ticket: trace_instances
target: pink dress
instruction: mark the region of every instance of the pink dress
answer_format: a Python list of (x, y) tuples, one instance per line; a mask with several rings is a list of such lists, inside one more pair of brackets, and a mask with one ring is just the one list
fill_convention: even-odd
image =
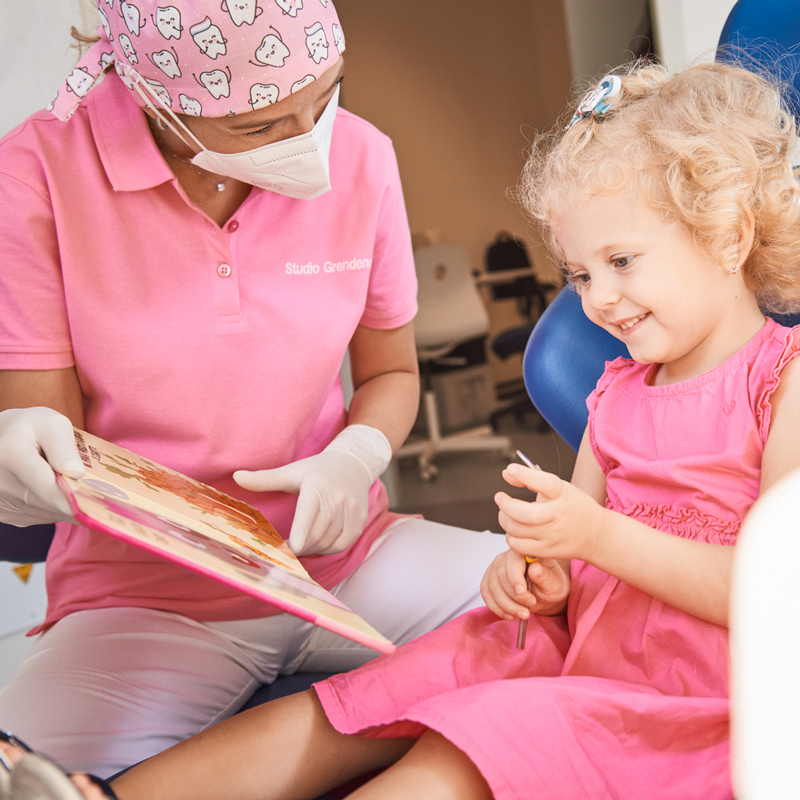
[[(531, 617), (524, 651), (516, 649), (517, 623), (501, 620), (486, 609), (475, 610), (357, 670), (314, 686), (335, 729), (377, 737), (419, 737), (428, 727), (440, 733), (470, 756), (499, 800), (602, 798), (707, 800), (733, 797), (729, 775), (728, 628), (695, 618), (583, 562), (574, 561), (568, 613), (558, 618)], [(621, 358), (609, 363), (588, 403), (591, 446), (607, 477), (608, 507), (677, 536), (719, 544), (734, 545), (743, 518), (759, 494), (761, 457), (770, 427), (771, 399), (785, 364), (800, 352), (800, 327), (788, 330), (769, 319), (759, 333), (733, 357), (707, 374), (670, 386), (648, 386), (652, 367)]]

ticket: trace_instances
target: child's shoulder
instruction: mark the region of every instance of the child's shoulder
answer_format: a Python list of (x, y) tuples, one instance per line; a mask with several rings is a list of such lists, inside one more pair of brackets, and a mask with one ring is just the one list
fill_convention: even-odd
[(648, 386), (653, 365), (639, 363), (630, 358), (621, 356), (605, 363), (605, 368), (597, 383), (596, 394), (601, 394), (614, 384), (632, 387), (647, 387), (648, 393), (663, 394), (683, 393), (711, 385), (718, 378), (739, 373), (752, 390), (760, 383), (766, 389), (772, 383), (777, 384), (785, 367), (800, 354), (800, 326), (788, 327), (768, 318), (759, 333), (739, 351), (722, 364), (707, 373), (687, 380), (678, 385), (672, 384), (673, 388)]
[(598, 380), (595, 392), (600, 395), (607, 390), (612, 383), (630, 378), (644, 377), (652, 365), (639, 363), (628, 357), (619, 356), (612, 360), (605, 362), (604, 371)]
[(780, 329), (774, 332), (776, 345), (780, 345), (773, 367), (766, 377), (762, 403), (759, 408), (760, 431), (765, 444), (761, 486), (763, 492), (791, 471), (800, 468), (800, 368), (800, 326), (789, 328), (776, 327)]
[(780, 324), (769, 318), (765, 325), (765, 335), (762, 344), (753, 355), (751, 362), (751, 372), (762, 375), (767, 382), (779, 381), (785, 367), (792, 362), (800, 353), (800, 325), (789, 327)]

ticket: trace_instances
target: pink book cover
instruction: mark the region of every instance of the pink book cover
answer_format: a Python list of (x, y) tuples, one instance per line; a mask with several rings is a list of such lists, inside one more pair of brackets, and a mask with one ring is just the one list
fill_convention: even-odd
[(69, 500), (77, 522), (130, 543), (271, 604), (285, 611), (382, 653), (392, 653), (396, 646), (312, 579), (280, 535), (259, 510), (246, 503), (84, 431), (75, 429), (76, 443), (87, 473), (78, 480), (59, 474), (58, 481)]

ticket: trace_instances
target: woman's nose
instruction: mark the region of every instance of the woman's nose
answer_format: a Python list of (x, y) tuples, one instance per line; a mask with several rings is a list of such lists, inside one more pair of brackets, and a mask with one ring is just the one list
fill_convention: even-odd
[(298, 136), (308, 133), (313, 130), (318, 118), (321, 114), (315, 114), (315, 109), (312, 105), (307, 108), (304, 108), (295, 115), (293, 121), (293, 127), (292, 136)]

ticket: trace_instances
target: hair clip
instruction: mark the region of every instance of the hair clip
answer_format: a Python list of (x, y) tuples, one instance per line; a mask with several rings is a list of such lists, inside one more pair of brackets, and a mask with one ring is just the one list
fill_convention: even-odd
[(618, 95), (621, 90), (621, 80), (619, 76), (609, 74), (602, 79), (597, 87), (586, 93), (565, 130), (570, 129), (576, 122), (582, 119), (597, 115), (602, 115), (610, 108), (606, 101)]

